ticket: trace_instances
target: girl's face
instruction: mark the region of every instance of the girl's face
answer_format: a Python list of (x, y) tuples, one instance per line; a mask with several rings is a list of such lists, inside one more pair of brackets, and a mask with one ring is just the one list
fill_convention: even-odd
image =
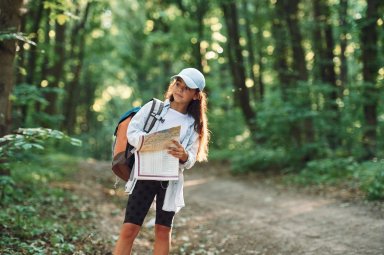
[(172, 88), (172, 94), (175, 102), (179, 103), (188, 104), (193, 100), (199, 99), (198, 98), (198, 90), (189, 88), (181, 78), (176, 78), (175, 82)]

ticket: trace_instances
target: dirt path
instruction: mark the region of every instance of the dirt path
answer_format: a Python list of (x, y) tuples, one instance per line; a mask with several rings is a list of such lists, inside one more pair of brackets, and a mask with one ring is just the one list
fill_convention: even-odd
[[(336, 199), (305, 195), (295, 191), (275, 187), (266, 183), (235, 178), (227, 175), (225, 170), (218, 171), (218, 166), (201, 165), (186, 174), (185, 197), (187, 206), (176, 216), (174, 224), (172, 254), (222, 254), (239, 255), (248, 254), (283, 255), (287, 254), (356, 255), (384, 255), (384, 217), (381, 204), (378, 208), (371, 203), (346, 202)], [(109, 171), (109, 163), (88, 161), (81, 164), (81, 168), (77, 177), (79, 185), (74, 189), (83, 196), (87, 196), (98, 212), (96, 235), (108, 241), (111, 251), (122, 221), (127, 197), (120, 187), (117, 191), (113, 189), (114, 178)], [(135, 244), (134, 254), (151, 254), (153, 241), (153, 228), (144, 226)], [(145, 224), (153, 218), (153, 210), (147, 217)]]

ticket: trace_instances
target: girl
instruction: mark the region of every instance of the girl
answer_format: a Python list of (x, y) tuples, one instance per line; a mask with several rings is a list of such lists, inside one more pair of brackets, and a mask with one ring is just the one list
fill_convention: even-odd
[[(151, 133), (177, 126), (181, 126), (180, 137), (180, 141), (172, 140), (173, 146), (168, 148), (168, 153), (179, 159), (179, 179), (175, 181), (137, 180), (133, 182), (135, 186), (130, 194), (126, 209), (125, 220), (120, 232), (119, 238), (115, 246), (114, 255), (127, 255), (131, 253), (133, 243), (140, 230), (141, 226), (148, 211), (156, 195), (156, 213), (154, 254), (157, 255), (169, 254), (171, 239), (171, 231), (174, 215), (184, 206), (183, 189), (183, 171), (192, 167), (196, 161), (202, 161), (207, 160), (209, 134), (206, 113), (207, 109), (206, 104), (206, 95), (203, 91), (205, 84), (205, 79), (202, 73), (196, 69), (192, 68), (186, 68), (173, 77), (165, 96), (164, 106), (161, 116), (163, 121), (157, 121), (154, 128), (149, 132)], [(150, 110), (151, 103), (146, 103), (132, 119), (129, 125), (127, 133), (129, 143), (137, 149), (139, 141), (140, 136), (148, 134), (143, 131), (145, 120)]]

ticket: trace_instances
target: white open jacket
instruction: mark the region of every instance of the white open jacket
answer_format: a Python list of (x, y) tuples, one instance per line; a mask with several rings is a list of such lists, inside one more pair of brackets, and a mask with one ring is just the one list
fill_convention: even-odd
[[(183, 164), (179, 164), (179, 180), (175, 181), (170, 181), (166, 191), (164, 203), (162, 209), (166, 211), (173, 211), (177, 213), (181, 208), (185, 206), (183, 191), (184, 181), (183, 173), (184, 169), (189, 169), (196, 163), (196, 157), (199, 145), (198, 133), (194, 129), (194, 118), (190, 115), (186, 122), (187, 128), (186, 133), (180, 142), (188, 153), (188, 160)], [(158, 120), (155, 125), (149, 133), (144, 132), (144, 125), (151, 108), (151, 102), (147, 102), (131, 120), (127, 130), (128, 141), (133, 147), (137, 148), (139, 145), (139, 141), (140, 137), (157, 131), (159, 124)], [(168, 99), (164, 101), (164, 107), (160, 115), (163, 119), (170, 107), (170, 102)]]

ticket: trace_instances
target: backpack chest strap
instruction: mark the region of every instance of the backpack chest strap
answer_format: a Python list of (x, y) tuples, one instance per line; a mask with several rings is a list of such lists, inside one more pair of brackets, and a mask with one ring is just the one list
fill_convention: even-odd
[(164, 120), (161, 116), (161, 113), (164, 107), (164, 103), (161, 101), (153, 97), (151, 109), (144, 126), (144, 130), (147, 134), (153, 128), (157, 120), (158, 121), (164, 122)]

